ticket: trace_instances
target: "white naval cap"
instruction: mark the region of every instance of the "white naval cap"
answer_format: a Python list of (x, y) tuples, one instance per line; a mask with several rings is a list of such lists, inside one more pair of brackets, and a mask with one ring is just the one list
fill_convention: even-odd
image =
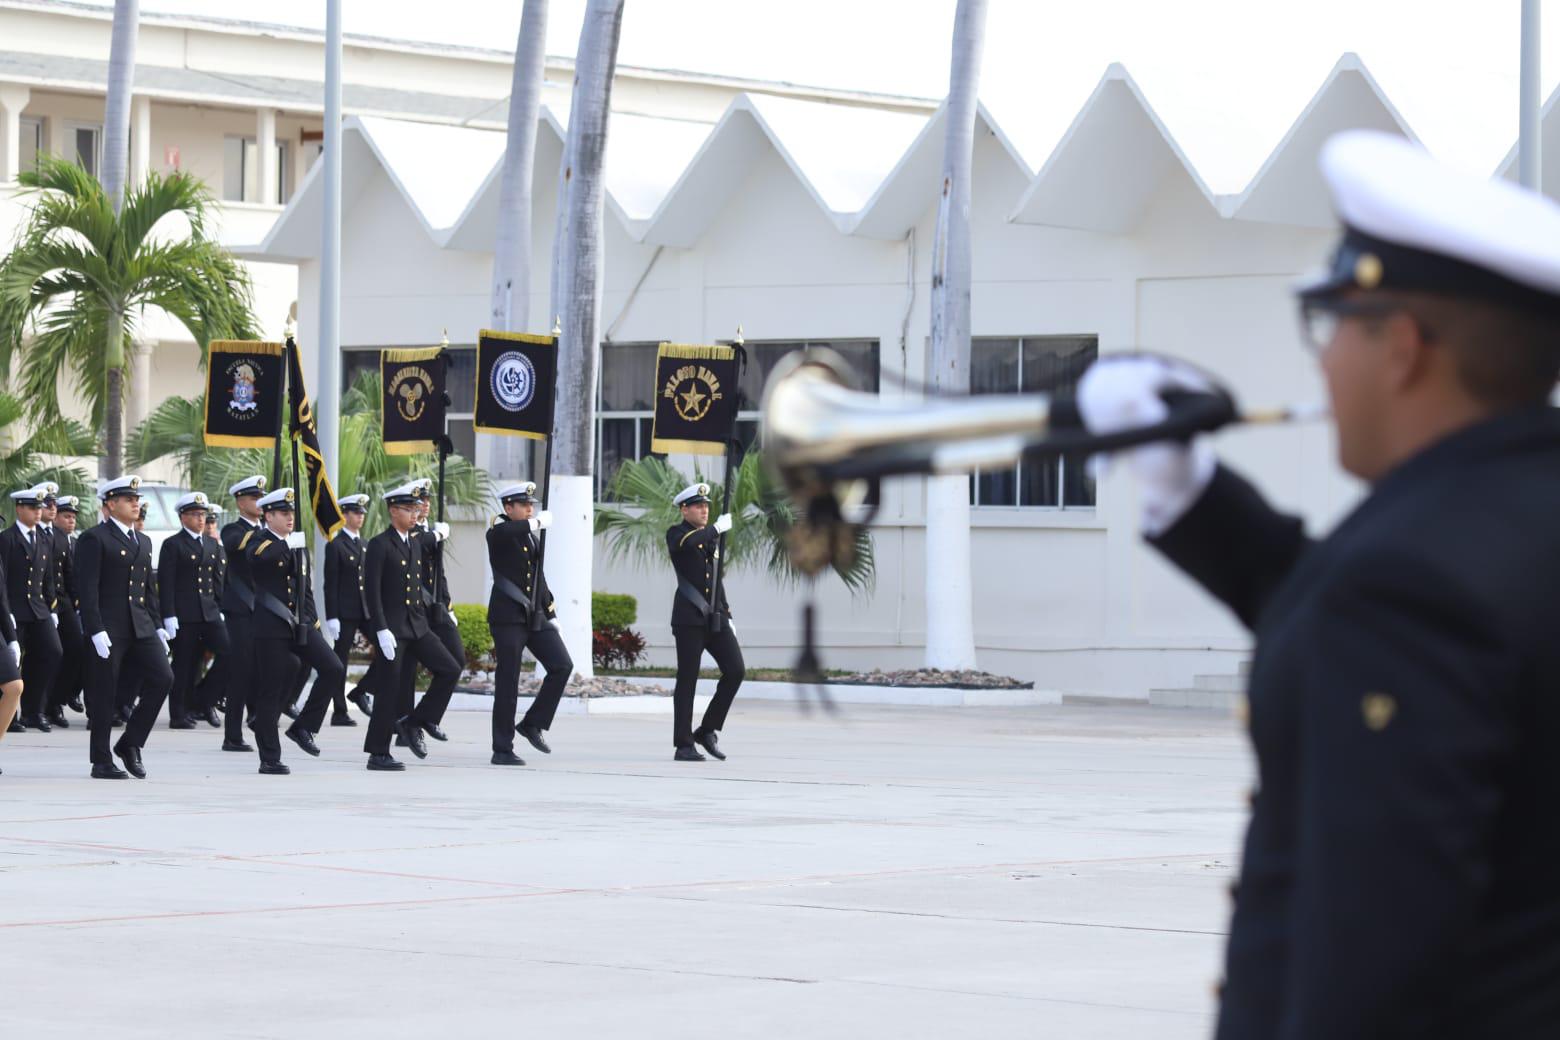
[(263, 475), (255, 475), (239, 481), (229, 488), (229, 494), (235, 497), (252, 494), (256, 495), (263, 494), (267, 481)]
[(497, 493), (498, 497), (502, 503), (507, 504), (512, 501), (524, 503), (535, 501), (536, 483), (528, 481), (523, 481), (503, 486)]
[(260, 499), (258, 504), (261, 509), (267, 511), (274, 511), (278, 510), (291, 511), (295, 509), (295, 496), (294, 489), (287, 487), (277, 489)]
[(679, 506), (709, 501), (710, 487), (707, 483), (693, 483), (676, 494), (673, 499), (673, 504)]
[(136, 475), (126, 475), (100, 482), (98, 486), (98, 495), (104, 502), (113, 497), (130, 496), (139, 497), (139, 488), (142, 480)]
[(78, 508), (79, 500), (76, 496), (64, 495), (57, 498), (57, 507), (59, 512), (76, 513)]
[(365, 512), (369, 499), (369, 495), (359, 493), (338, 498), (338, 503), (344, 511)]
[(59, 485), (51, 481), (44, 481), (34, 486), (32, 490), (38, 497), (40, 501), (47, 504), (48, 500), (55, 499), (59, 491)]
[(198, 509), (205, 511), (210, 503), (202, 491), (194, 491), (180, 497), (176, 502), (176, 512), (181, 514), (189, 510)]
[(1351, 290), (1396, 289), (1478, 299), (1560, 315), (1560, 205), (1511, 182), (1488, 178), (1445, 164), (1402, 137), (1377, 131), (1352, 130), (1333, 135), (1323, 148), (1319, 162), (1344, 232), (1325, 272), (1299, 285), (1300, 296), (1314, 298)]
[(411, 505), (416, 503), (420, 486), (420, 482), (414, 480), (384, 493), (383, 497), (385, 502), (390, 505)]
[(38, 487), (10, 492), (10, 496), (14, 505), (20, 505), (37, 507), (42, 505), (44, 496)]

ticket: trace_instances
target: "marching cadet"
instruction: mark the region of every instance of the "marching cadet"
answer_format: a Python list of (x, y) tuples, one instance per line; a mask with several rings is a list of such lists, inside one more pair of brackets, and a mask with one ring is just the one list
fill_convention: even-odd
[[(80, 622), (74, 574), (74, 558), (78, 512), (78, 499), (74, 496), (58, 496), (54, 501), (54, 515), (50, 524), (54, 533), (56, 568), (56, 605), (63, 656), (50, 699), (60, 718), (64, 719), (62, 708), (67, 707), (80, 715), (85, 710), (82, 698), (82, 681), (84, 658), (87, 648)], [(44, 515), (47, 515), (50, 499), (46, 497)]]
[[(365, 590), (364, 563), (367, 549), (361, 531), (366, 519), (367, 494), (353, 494), (338, 499), (344, 521), (342, 528), (325, 548), (324, 589), (327, 637), (344, 669), (357, 634), (365, 630), (368, 618)], [(358, 687), (345, 696), (367, 716), (371, 714), (371, 706), (362, 688)], [(356, 726), (344, 703), (338, 705), (332, 717), (331, 725)]]
[[(195, 687), (194, 696), (198, 711), (198, 716), (214, 728), (223, 728), (223, 721), (217, 710), (224, 704), (225, 678), (225, 662), (231, 659), (231, 648), (228, 653), (214, 655)], [(228, 564), (227, 553), (221, 542), (220, 519), (222, 509), (209, 501), (203, 530), (205, 535), (212, 540), (216, 560), (215, 564), (216, 598), (220, 606), (224, 596)], [(218, 615), (227, 632), (226, 616)]]
[(174, 685), (169, 699), (170, 729), (194, 729), (198, 720), (207, 721), (214, 708), (196, 704), (195, 683), (206, 650), (218, 655), (229, 653), (229, 642), (221, 611), (218, 577), (219, 544), (204, 533), (208, 502), (203, 492), (195, 491), (178, 498), (175, 509), (182, 529), (164, 540), (159, 554), (158, 585), (164, 629), (172, 634)]
[[(422, 542), (411, 535), (417, 509), (416, 485), (408, 483), (385, 494), (391, 526), (368, 543), (365, 562), (365, 594), (370, 620), (381, 655), (383, 679), (375, 689), (378, 696), (365, 739), (369, 770), (402, 770), (405, 766), (390, 755), (390, 736), (393, 729), (419, 759), (427, 756), (422, 733), (444, 712), (462, 669), (429, 626), (427, 608), (421, 595)], [(401, 687), (402, 672), (413, 670), (419, 662), (433, 673), (429, 689), (415, 709), (397, 715), (396, 695)]]
[(248, 536), (244, 549), (254, 597), (250, 628), (257, 675), (253, 689), (254, 715), (252, 726), (261, 762), (259, 772), (269, 775), (285, 775), (291, 771), (280, 759), (281, 748), (277, 731), (281, 697), (291, 684), (293, 670), (302, 662), (319, 673), (301, 717), (285, 733), (309, 755), (320, 754), (313, 738), (334, 692), (338, 694), (345, 672), (320, 633), (304, 534), (295, 531), (295, 494), (292, 488), (279, 488), (259, 500), (266, 526)]
[[(671, 617), (677, 657), (677, 675), (674, 691), (674, 759), (680, 761), (705, 761), (695, 745), (701, 746), (712, 756), (722, 761), (727, 757), (718, 747), (718, 735), (746, 673), (741, 649), (730, 621), (731, 613), (722, 587), (717, 588), (714, 580), (715, 562), (719, 557), (719, 536), (732, 528), (731, 514), (724, 514), (709, 524), (709, 484), (696, 483), (680, 491), (672, 500), (681, 509), (682, 521), (668, 529), (666, 537), (669, 554), (679, 580)], [(692, 715), (702, 655), (707, 649), (721, 671), (716, 690), (697, 731), (692, 729)]]
[(223, 751), (246, 752), (254, 750), (243, 737), (245, 716), (254, 682), (254, 662), (250, 628), (254, 599), (244, 542), (261, 528), (261, 512), (258, 502), (265, 493), (266, 480), (261, 474), (234, 483), (229, 489), (239, 515), (222, 528), (220, 539), (227, 561), (221, 604), (231, 651), (217, 660), (222, 673), (225, 702)]
[[(427, 608), (430, 628), (443, 644), (453, 659), (463, 667), (466, 660), (465, 650), (452, 609), (452, 597), (443, 565), (444, 545), (450, 534), (449, 525), (443, 521), (428, 523), (431, 506), (431, 479), (421, 477), (418, 482), (418, 522), (414, 529), (423, 542), (422, 595)], [(414, 673), (408, 671), (403, 673), (402, 701), (409, 708), (414, 687)], [(429, 720), (431, 724), (425, 727), (427, 734), (437, 740), (444, 741), (448, 739), (440, 727), (443, 713)]]
[[(513, 750), (516, 731), (541, 753), (551, 753), (543, 734), (549, 729), (574, 665), (555, 626), (555, 604), (543, 574), (539, 573), (539, 532), (551, 525), (551, 514), (545, 510), (534, 516), (536, 484), (524, 481), (499, 490), (503, 512), (488, 530), (486, 538), (493, 582), (488, 609), (488, 623), (493, 636), (497, 660), (492, 721), (493, 751), (491, 762), (496, 765), (525, 765)], [(520, 724), (515, 724), (522, 651), (529, 647), (546, 672), (539, 692)]]
[(63, 656), (54, 606), (56, 595), (54, 583), (54, 541), (51, 532), (40, 529), (40, 515), (46, 487), (36, 487), (10, 493), (15, 511), (15, 523), (0, 533), (0, 554), (4, 560), (10, 611), (15, 620), (16, 637), (21, 647), (24, 694), (22, 704), (22, 724), (47, 733), (53, 728), (43, 715)]
[[(1560, 1022), (1560, 893), (1553, 870), (1560, 843), (1560, 704), (1553, 599), (1560, 582), (1560, 412), (1547, 404), (1560, 372), (1560, 207), (1509, 182), (1456, 172), (1399, 137), (1353, 130), (1327, 142), (1320, 163), (1344, 229), (1327, 271), (1299, 289), (1302, 323), (1328, 388), (1341, 467), (1371, 485), (1365, 499), (1322, 541), (1308, 540), (1300, 520), (1274, 511), (1250, 484), (1218, 464), (1206, 438), (1155, 444), (1129, 452), (1149, 541), (1229, 607), (1256, 635), (1247, 702), (1259, 773), (1230, 931), (1217, 1037), (1550, 1037)], [(1204, 376), (1168, 359), (1136, 356), (1100, 360), (1081, 381), (1077, 404), (1088, 428), (1101, 433), (1154, 424), (1166, 415), (1165, 392), (1209, 388)]]
[(0, 720), (8, 720), (9, 724), (0, 728), (0, 740), (17, 722), (17, 715), (23, 691), (20, 669), (20, 652), (6, 594), (6, 582), (4, 578), (4, 561), (0, 558), (0, 638), (6, 643), (4, 652), (0, 652)]
[[(99, 493), (110, 515), (78, 539), (74, 563), (83, 626), (94, 652), (86, 656), (86, 680), (93, 778), (124, 779), (126, 774), (146, 778), (141, 751), (174, 680), (167, 658), (167, 637), (157, 624), (155, 574), (150, 540), (132, 526), (139, 511), (139, 477), (130, 475), (103, 482)], [(124, 762), (125, 771), (114, 766), (110, 752), (114, 695), (124, 670), (135, 673), (142, 696), (121, 737), (111, 750)]]

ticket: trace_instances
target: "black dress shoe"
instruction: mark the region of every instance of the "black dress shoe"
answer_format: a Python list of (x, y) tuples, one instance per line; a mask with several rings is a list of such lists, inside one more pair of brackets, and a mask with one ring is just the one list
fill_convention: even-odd
[(409, 748), (418, 759), (426, 758), (427, 752), (419, 723), (410, 716), (405, 716), (396, 722), (395, 726), (398, 733), (405, 742), (405, 746)]
[(64, 713), (63, 707), (56, 706), (46, 713), (44, 717), (54, 728), (69, 728), (70, 724)]
[(354, 690), (346, 695), (348, 700), (353, 704), (367, 717), (371, 717), (373, 705), (371, 696), (359, 690)]
[(678, 746), (674, 755), (674, 761), (706, 761), (706, 758), (694, 746)]
[(85, 714), (84, 704), (81, 696), (78, 694), (67, 702), (66, 706), (78, 714)]
[(229, 752), (250, 752), (254, 750), (252, 746), (243, 740), (235, 741), (224, 739), (222, 746), (222, 751)]
[(335, 726), (350, 727), (354, 727), (358, 725), (348, 712), (334, 712), (330, 721), (330, 725)]
[(52, 732), (52, 727), (42, 714), (34, 713), (24, 717), (23, 722), (26, 727), (43, 732)]
[(94, 763), (91, 772), (92, 778), (101, 779), (128, 779), (128, 773), (111, 763)]
[(718, 760), (724, 761), (727, 756), (717, 748), (718, 738), (716, 732), (702, 729), (694, 731), (693, 738), (697, 744), (703, 748), (708, 755)]
[(506, 766), (525, 766), (525, 761), (511, 751), (494, 751), (491, 758), (491, 763), (495, 765)]
[(169, 724), (169, 729), (182, 730), (192, 730), (197, 728), (196, 723), (190, 718), (188, 716), (172, 719)]
[(211, 707), (195, 717), (204, 721), (210, 726), (214, 728), (222, 728), (223, 722), (215, 707)]
[(544, 738), (542, 731), (537, 727), (522, 723), (516, 726), (517, 733), (523, 737), (538, 751), (545, 754), (551, 754), (550, 748)]
[(113, 753), (118, 755), (123, 762), (126, 770), (137, 779), (144, 779), (147, 775), (142, 762), (140, 749), (128, 744), (122, 739), (113, 746)]
[(290, 775), (291, 770), (285, 763), (279, 761), (275, 762), (261, 762), (258, 770), (259, 774), (266, 775)]
[(367, 769), (371, 771), (405, 771), (405, 765), (388, 754), (371, 754), (367, 763)]
[(443, 742), (448, 740), (447, 735), (436, 725), (432, 723), (419, 721), (420, 728), (429, 736), (436, 740)]
[(25, 732), (26, 728), (21, 721), (20, 717), (13, 717), (7, 728), (7, 732), (12, 733)]
[(300, 724), (295, 723), (284, 732), (285, 736), (292, 740), (304, 751), (312, 756), (318, 756), (320, 751), (314, 739), (313, 734)]
[(295, 703), (288, 703), (282, 707), (282, 714), (292, 720), (297, 720), (300, 715)]

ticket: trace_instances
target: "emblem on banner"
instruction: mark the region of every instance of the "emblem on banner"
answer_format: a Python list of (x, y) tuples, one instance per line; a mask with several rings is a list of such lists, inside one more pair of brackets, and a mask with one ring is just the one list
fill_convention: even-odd
[(701, 365), (688, 365), (678, 368), (666, 382), (663, 392), (664, 397), (672, 400), (677, 413), (684, 421), (697, 422), (703, 419), (714, 403), (723, 397), (718, 379), (710, 369)]
[(408, 422), (414, 422), (420, 418), (429, 403), (433, 381), (431, 375), (419, 366), (408, 366), (398, 370), (393, 377), (389, 391), (390, 397), (395, 401), (398, 414)]
[(534, 365), (526, 355), (518, 351), (507, 351), (501, 355), (493, 365), (490, 383), (494, 399), (507, 411), (518, 412), (528, 407), (534, 398), (536, 390), (536, 377)]
[(252, 364), (246, 360), (238, 360), (231, 363), (227, 369), (232, 381), (228, 411), (233, 418), (246, 420), (254, 418), (258, 413), (258, 394), (256, 388), (257, 374)]

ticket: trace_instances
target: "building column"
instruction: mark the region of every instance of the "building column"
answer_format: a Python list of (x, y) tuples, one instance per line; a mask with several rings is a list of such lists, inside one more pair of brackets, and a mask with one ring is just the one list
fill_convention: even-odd
[(143, 185), (152, 167), (150, 99), (137, 94), (132, 101), (132, 128), (130, 142), (128, 181), (133, 189)]
[(0, 181), (15, 181), (20, 171), (20, 117), (30, 98), (30, 89), (26, 86), (6, 84), (0, 86)]
[(157, 339), (144, 339), (135, 342), (133, 359), (130, 364), (126, 382), (126, 400), (124, 412), (126, 444), (133, 430), (147, 418), (152, 409), (154, 356), (158, 343)]
[(268, 108), (257, 110), (257, 145), (259, 172), (257, 180), (258, 196), (257, 201), (266, 204), (275, 204), (277, 199), (279, 171), (276, 151), (276, 110)]

